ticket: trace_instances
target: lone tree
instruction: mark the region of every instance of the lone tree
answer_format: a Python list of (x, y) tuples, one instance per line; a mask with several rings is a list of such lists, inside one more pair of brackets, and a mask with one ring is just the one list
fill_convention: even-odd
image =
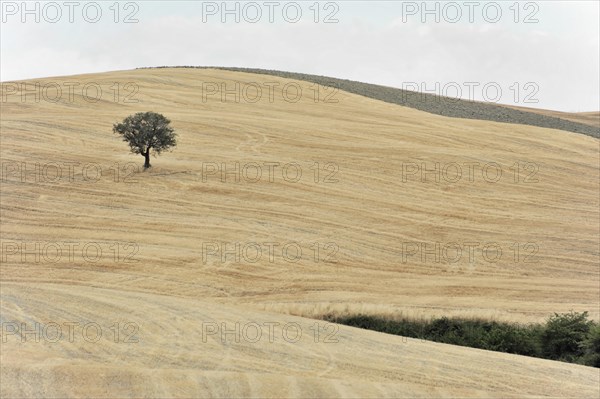
[(160, 114), (152, 112), (142, 112), (129, 116), (124, 119), (122, 123), (118, 123), (113, 126), (113, 131), (123, 137), (123, 141), (126, 141), (129, 145), (132, 153), (139, 154), (145, 157), (144, 169), (150, 168), (150, 153), (153, 149), (155, 154), (159, 154), (163, 151), (176, 146), (176, 135), (173, 129), (169, 126), (170, 120)]

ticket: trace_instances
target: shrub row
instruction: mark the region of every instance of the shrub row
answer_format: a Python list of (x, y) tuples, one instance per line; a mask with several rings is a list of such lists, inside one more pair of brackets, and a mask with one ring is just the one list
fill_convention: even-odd
[(361, 315), (338, 317), (331, 315), (324, 316), (325, 320), (350, 326), (403, 336), (462, 346), (582, 364), (587, 366), (600, 367), (600, 324), (588, 319), (588, 312), (570, 312), (561, 314), (556, 313), (543, 324), (531, 324), (527, 325), (470, 319), (452, 319), (445, 317), (428, 320), (391, 320), (375, 316)]

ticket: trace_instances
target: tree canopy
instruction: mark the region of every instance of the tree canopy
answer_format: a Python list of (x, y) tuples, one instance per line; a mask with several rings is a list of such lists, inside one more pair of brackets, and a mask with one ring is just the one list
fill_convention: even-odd
[(175, 146), (176, 146), (176, 134), (170, 124), (170, 120), (160, 114), (153, 112), (141, 112), (129, 116), (120, 123), (116, 123), (113, 127), (113, 131), (122, 136), (123, 140), (128, 143), (132, 153), (139, 154), (145, 157), (145, 168), (151, 167), (149, 157), (152, 149), (156, 155)]

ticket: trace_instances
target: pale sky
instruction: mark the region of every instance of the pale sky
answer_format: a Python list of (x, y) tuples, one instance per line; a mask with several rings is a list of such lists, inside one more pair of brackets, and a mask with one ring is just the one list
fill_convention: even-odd
[(437, 93), (509, 104), (574, 112), (600, 110), (600, 27), (599, 1), (458, 1), (454, 2), (390, 1), (228, 1), (226, 5), (221, 1), (121, 1), (115, 6), (116, 1), (29, 1), (24, 8), (22, 2), (1, 0), (0, 79), (6, 81), (128, 69), (147, 66), (180, 65), (251, 67), (317, 74), (411, 89), (424, 89)]

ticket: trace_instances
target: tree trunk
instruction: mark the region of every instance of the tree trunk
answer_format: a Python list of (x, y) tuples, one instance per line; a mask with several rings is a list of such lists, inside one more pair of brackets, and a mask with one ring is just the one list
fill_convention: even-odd
[(145, 169), (147, 169), (151, 167), (150, 160), (150, 151), (149, 149), (143, 154), (145, 158), (144, 170)]

